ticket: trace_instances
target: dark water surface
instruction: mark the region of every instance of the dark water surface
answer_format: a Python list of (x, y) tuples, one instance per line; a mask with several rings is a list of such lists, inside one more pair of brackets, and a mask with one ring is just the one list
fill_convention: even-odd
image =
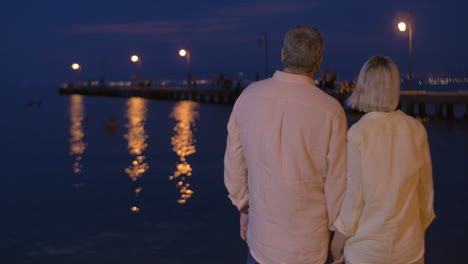
[[(149, 101), (137, 98), (127, 99), (53, 95), (43, 100), (40, 107), (35, 99), (29, 107), (25, 96), (12, 97), (1, 106), (4, 114), (2, 125), (2, 177), (0, 197), (3, 202), (0, 217), (0, 263), (245, 263), (245, 246), (238, 236), (238, 214), (230, 203), (223, 182), (223, 159), (226, 135), (225, 127), (231, 110), (230, 106), (208, 105), (186, 101), (176, 102)], [(464, 263), (468, 257), (468, 252), (465, 248), (468, 226), (467, 202), (468, 198), (468, 122), (461, 120), (449, 121), (428, 121), (424, 123), (428, 131), (432, 154), (436, 195), (435, 205), (437, 217), (427, 234), (426, 263)], [(358, 120), (360, 116), (348, 114), (350, 125)], [(116, 119), (114, 123), (107, 123), (112, 118)]]

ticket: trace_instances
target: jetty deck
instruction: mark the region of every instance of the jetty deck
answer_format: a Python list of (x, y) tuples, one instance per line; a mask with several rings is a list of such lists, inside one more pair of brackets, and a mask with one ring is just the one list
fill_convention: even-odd
[[(234, 104), (241, 91), (237, 90), (215, 89), (200, 89), (178, 88), (148, 88), (126, 87), (69, 87), (65, 88), (59, 88), (59, 93), (63, 95), (79, 94), (83, 95), (92, 96), (121, 97), (140, 97), (155, 100), (171, 100), (175, 101), (182, 100), (190, 100), (202, 103), (215, 104)], [(437, 118), (454, 118), (454, 105), (465, 105), (465, 118), (468, 118), (468, 89), (467, 91), (449, 92), (423, 91), (401, 91), (400, 96), (400, 108), (405, 104), (407, 114), (416, 115), (415, 107), (419, 117), (426, 117), (426, 109), (429, 104), (435, 106), (435, 114)], [(343, 104), (351, 93), (349, 92), (328, 91), (329, 94)]]

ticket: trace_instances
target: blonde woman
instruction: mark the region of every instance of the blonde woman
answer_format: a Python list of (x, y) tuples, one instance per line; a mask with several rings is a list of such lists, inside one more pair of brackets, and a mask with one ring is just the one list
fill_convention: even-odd
[[(388, 57), (374, 56), (366, 62), (360, 72), (355, 90), (346, 103), (353, 108), (367, 113), (347, 132), (347, 188), (339, 216), (333, 225), (337, 230), (331, 247), (335, 257), (342, 256), (333, 263), (370, 264), (416, 264), (424, 263), (424, 237), (425, 231), (435, 217), (433, 206), (433, 186), (431, 162), (426, 130), (420, 122), (396, 109), (399, 101), (400, 89), (400, 77), (397, 67)], [(344, 245), (344, 255), (342, 250)]]

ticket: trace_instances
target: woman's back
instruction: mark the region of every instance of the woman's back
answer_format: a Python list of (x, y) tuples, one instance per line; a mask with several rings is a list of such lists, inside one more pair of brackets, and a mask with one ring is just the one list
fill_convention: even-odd
[(372, 112), (367, 114), (348, 131), (348, 140), (358, 149), (356, 155), (360, 155), (360, 168), (361, 192), (362, 206), (354, 235), (347, 242), (345, 248), (345, 256), (352, 264), (365, 263), (413, 263), (422, 257), (424, 253), (424, 225), (421, 220), (420, 199), (419, 195), (422, 179), (431, 170), (426, 131), (418, 121), (400, 111), (393, 112)]

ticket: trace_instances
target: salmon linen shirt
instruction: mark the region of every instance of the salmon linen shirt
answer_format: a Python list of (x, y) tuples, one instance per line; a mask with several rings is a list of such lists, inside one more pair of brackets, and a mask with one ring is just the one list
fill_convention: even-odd
[(433, 199), (434, 194), (430, 153), (426, 130), (420, 122), (398, 110), (394, 112), (371, 112), (363, 116), (360, 121), (353, 125), (347, 133), (348, 151), (347, 186), (340, 214), (335, 224), (337, 230), (346, 236), (351, 236), (346, 242), (344, 252), (345, 259), (352, 264), (366, 264), (370, 263), (387, 264), (411, 264), (421, 259), (424, 254), (424, 233), (434, 218)]
[(249, 204), (249, 223), (247, 233), (247, 243), (254, 258), (261, 264), (323, 264), (327, 257), (330, 229), (338, 216), (346, 185), (346, 134), (347, 126), (344, 111), (339, 102), (314, 86), (314, 80), (306, 76), (276, 71), (273, 77), (250, 85), (241, 95), (235, 104), (228, 123), (228, 136), (224, 162), (224, 179), (231, 201), (239, 209)]

